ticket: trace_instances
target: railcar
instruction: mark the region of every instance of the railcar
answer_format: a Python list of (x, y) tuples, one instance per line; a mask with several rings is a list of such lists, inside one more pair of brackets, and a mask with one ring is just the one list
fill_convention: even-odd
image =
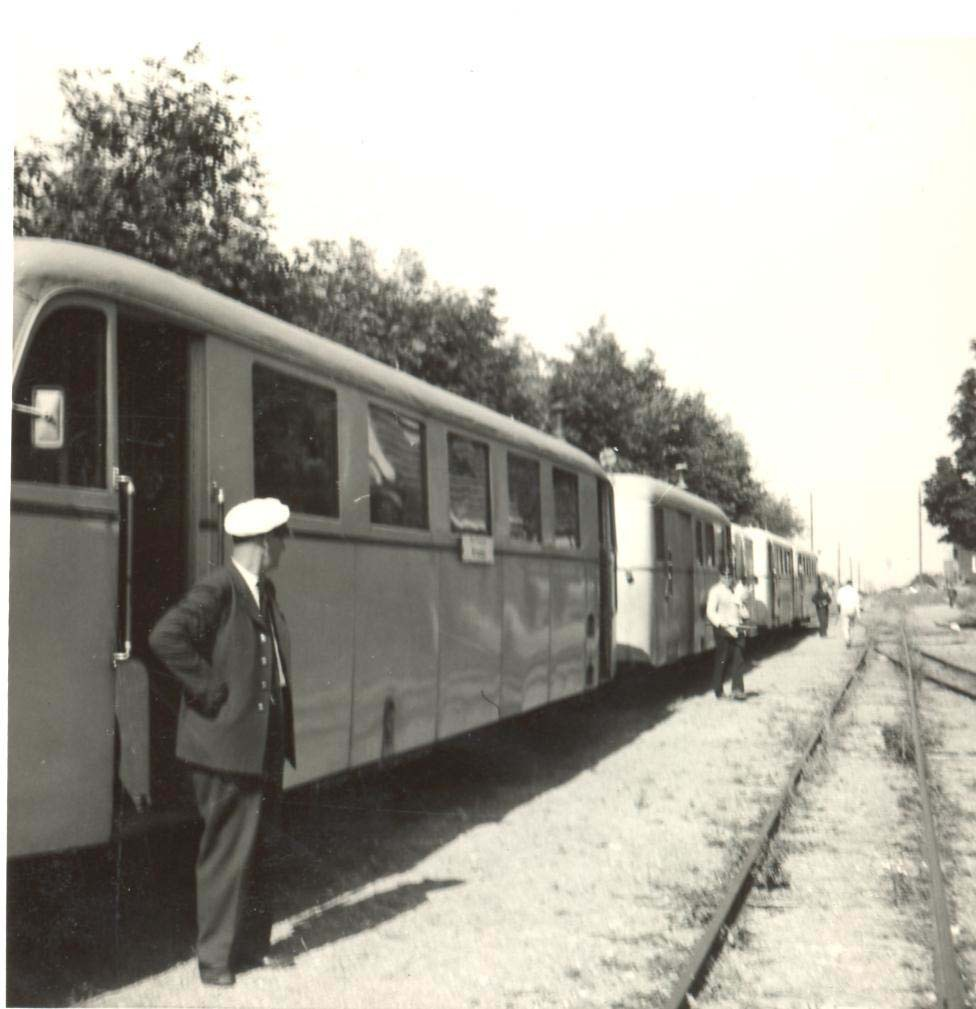
[(791, 627), (810, 619), (813, 609), (810, 598), (816, 586), (817, 559), (815, 555), (796, 547), (789, 539), (759, 528), (734, 525), (732, 531), (737, 571), (747, 572), (752, 581), (752, 591), (747, 601), (751, 619), (759, 628), (768, 630)]
[(723, 511), (711, 502), (667, 482), (639, 474), (613, 474), (612, 479), (619, 544), (618, 548), (616, 645), (620, 664), (657, 667), (714, 647), (713, 632), (704, 615), (707, 592), (718, 577), (720, 568), (730, 561), (730, 523)]
[(796, 591), (796, 622), (801, 623), (808, 623), (816, 620), (816, 611), (811, 598), (817, 589), (818, 561), (815, 553), (797, 546), (796, 551), (797, 586)]
[(63, 242), (21, 239), (15, 242), (9, 661), (7, 845), (11, 857), (96, 845), (187, 811), (189, 797), (173, 753), (178, 687), (155, 666), (146, 638), (158, 616), (229, 551), (222, 524), (224, 508), (253, 496), (277, 496), (290, 505), (292, 539), (274, 579), (293, 640), (292, 683), (299, 768), (285, 768), (288, 788), (377, 761), (596, 687), (614, 674), (615, 535), (611, 485), (596, 462), (568, 444), (157, 268), (111, 252)]

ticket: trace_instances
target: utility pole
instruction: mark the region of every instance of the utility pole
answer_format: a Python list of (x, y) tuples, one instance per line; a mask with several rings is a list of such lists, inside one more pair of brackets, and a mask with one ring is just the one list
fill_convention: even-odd
[(922, 519), (922, 488), (919, 484), (918, 495), (918, 539), (919, 561), (919, 570), (920, 582), (923, 572), (923, 543), (922, 534), (923, 530)]
[(811, 553), (815, 553), (814, 546), (814, 523), (813, 500), (813, 495), (810, 491), (809, 499), (810, 521), (810, 549)]

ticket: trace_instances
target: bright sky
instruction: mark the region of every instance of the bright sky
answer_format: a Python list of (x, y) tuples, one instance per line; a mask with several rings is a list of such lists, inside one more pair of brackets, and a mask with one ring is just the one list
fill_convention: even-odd
[[(333, 3), (247, 7), (174, 1), (137, 21), (129, 2), (46, 7), (41, 26), (22, 5), (14, 15), (15, 137), (57, 138), (62, 120), (56, 68), (106, 66), (123, 76), (145, 56), (178, 58), (199, 41), (214, 68), (239, 74), (261, 121), (251, 139), (270, 178), (271, 203), (284, 249), (316, 239), (364, 239), (387, 268), (402, 247), (417, 250), (435, 282), (476, 292), (485, 285), (497, 288), (499, 310), (538, 350), (556, 357), (602, 314), (634, 362), (650, 347), (673, 386), (703, 392), (747, 439), (758, 474), (772, 491), (788, 495), (807, 520), (813, 495), (815, 544), (828, 570), (860, 571), (863, 583), (905, 582), (918, 570), (918, 490), (939, 455), (951, 452), (946, 421), (976, 333), (976, 11), (955, 4), (840, 6), (845, 20), (800, 21), (789, 4), (679, 4)], [(923, 536), (924, 567), (938, 572), (946, 549), (928, 527)]]

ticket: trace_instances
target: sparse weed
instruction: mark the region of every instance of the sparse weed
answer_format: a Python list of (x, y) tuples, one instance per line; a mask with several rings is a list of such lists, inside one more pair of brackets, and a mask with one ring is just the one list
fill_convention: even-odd
[(886, 754), (897, 762), (909, 765), (914, 765), (916, 758), (916, 753), (913, 735), (907, 722), (903, 721), (897, 725), (889, 723), (882, 725), (881, 730)]
[(789, 888), (790, 884), (785, 866), (787, 859), (786, 845), (777, 837), (766, 843), (752, 872), (753, 883), (757, 888), (766, 890), (783, 889)]

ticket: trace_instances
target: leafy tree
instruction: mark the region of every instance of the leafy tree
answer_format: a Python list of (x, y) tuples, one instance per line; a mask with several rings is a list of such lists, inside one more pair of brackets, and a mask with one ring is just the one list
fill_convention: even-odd
[(799, 536), (806, 528), (804, 521), (787, 496), (778, 497), (772, 494), (764, 487), (760, 487), (757, 501), (751, 514), (748, 518), (748, 524), (755, 525), (788, 538)]
[(504, 332), (504, 324), (495, 311), (496, 291), (485, 287), (476, 301), (465, 293), (428, 284), (425, 268), (416, 253), (404, 251), (391, 274), (384, 275), (377, 267), (372, 251), (360, 241), (352, 240), (347, 251), (334, 242), (315, 241), (305, 250), (295, 250), (291, 265), (291, 295), (286, 306), (290, 320), (413, 375), (538, 427), (544, 419), (545, 386), (539, 358), (523, 338), (508, 338)]
[(198, 47), (187, 53), (181, 66), (169, 66), (164, 60), (145, 60), (142, 79), (132, 88), (113, 80), (109, 71), (94, 75), (62, 70), (60, 84), (71, 129), (58, 145), (14, 152), (15, 233), (67, 239), (113, 249), (194, 278), (219, 291), (272, 311), (279, 309), (286, 278), (286, 262), (270, 241), (265, 179), (246, 137), (253, 116), (228, 89), (236, 78), (224, 77), (224, 90), (216, 90), (196, 73), (205, 61)]
[(652, 402), (664, 389), (664, 374), (654, 365), (653, 356), (649, 351), (636, 370), (630, 368), (615, 336), (607, 327), (605, 317), (580, 335), (573, 348), (571, 361), (554, 363), (549, 393), (552, 406), (561, 408), (566, 438), (596, 458), (604, 447), (615, 447), (620, 457), (620, 465), (623, 470), (647, 470), (645, 429), (638, 426), (638, 417), (643, 416), (645, 420), (654, 412)]
[[(937, 459), (935, 473), (924, 483), (924, 502), (930, 523), (946, 529), (940, 540), (971, 550), (976, 550), (976, 368), (970, 367), (964, 372), (957, 390), (956, 405), (948, 417), (950, 436), (957, 446), (952, 458), (944, 456)], [(976, 356), (976, 339), (969, 345)]]
[(367, 245), (354, 239), (346, 250), (330, 241), (317, 241), (285, 258), (272, 243), (264, 174), (249, 145), (248, 134), (255, 118), (246, 103), (230, 91), (237, 79), (226, 75), (219, 90), (205, 82), (202, 51), (195, 47), (176, 68), (161, 60), (145, 60), (141, 79), (123, 85), (106, 72), (98, 75), (62, 71), (60, 81), (70, 127), (64, 140), (50, 148), (39, 144), (15, 154), (15, 234), (69, 239), (108, 248), (157, 264), (470, 398), (538, 425), (544, 417), (544, 391), (539, 360), (524, 340), (508, 338), (495, 311), (495, 291), (486, 287), (478, 298), (430, 285), (418, 256), (403, 252), (391, 274), (380, 272)]

